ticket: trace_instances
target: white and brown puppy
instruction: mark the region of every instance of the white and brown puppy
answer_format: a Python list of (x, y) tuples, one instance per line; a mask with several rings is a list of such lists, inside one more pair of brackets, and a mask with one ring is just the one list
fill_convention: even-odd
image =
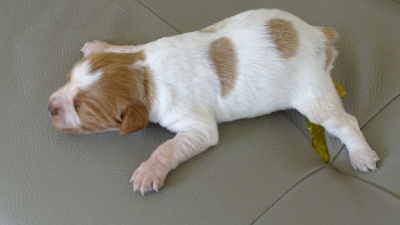
[(330, 75), (332, 64), (337, 54), (333, 44), (338, 34), (331, 28), (311, 26), (292, 14), (278, 10), (261, 9), (241, 13), (202, 30), (165, 38), (141, 46), (117, 46), (98, 41), (86, 43), (82, 49), (84, 58), (75, 64), (69, 75), (67, 84), (50, 96), (49, 105), (52, 124), (61, 131), (72, 133), (87, 133), (118, 130), (122, 136), (145, 128), (150, 121), (160, 124), (170, 130), (177, 133), (175, 137), (159, 146), (147, 160), (134, 172), (131, 180), (135, 190), (139, 189), (143, 193), (161, 188), (168, 173), (182, 162), (218, 143), (217, 123), (267, 114), (274, 111), (292, 108), (296, 109), (315, 123), (320, 124), (330, 133), (338, 137), (348, 148), (351, 164), (356, 170), (367, 171), (376, 169), (377, 154), (368, 145), (361, 132), (356, 119), (344, 111)]

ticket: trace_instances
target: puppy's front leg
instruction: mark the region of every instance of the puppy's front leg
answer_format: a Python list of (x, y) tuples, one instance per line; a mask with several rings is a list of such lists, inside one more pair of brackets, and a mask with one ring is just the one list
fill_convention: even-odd
[(161, 145), (154, 151), (149, 159), (141, 164), (139, 168), (133, 173), (131, 180), (133, 184), (134, 191), (139, 190), (143, 193), (153, 190), (157, 191), (162, 187), (167, 174), (174, 169), (182, 162), (205, 150), (211, 146), (216, 145), (218, 141), (218, 132), (216, 123), (211, 126), (207, 127), (209, 129), (199, 130), (183, 131), (178, 133), (174, 138), (169, 140)]
[(85, 57), (87, 57), (93, 54), (100, 53), (112, 52), (115, 53), (133, 53), (141, 50), (142, 49), (142, 45), (134, 46), (127, 46), (129, 45), (124, 46), (112, 45), (102, 41), (96, 40), (94, 41), (85, 43), (81, 50), (80, 50), (84, 56)]

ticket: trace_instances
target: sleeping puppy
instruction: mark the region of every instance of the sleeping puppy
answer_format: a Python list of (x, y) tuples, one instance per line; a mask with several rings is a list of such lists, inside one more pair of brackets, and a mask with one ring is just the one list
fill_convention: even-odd
[(281, 110), (292, 108), (296, 109), (308, 118), (311, 122), (322, 125), (328, 132), (336, 136), (347, 146), (351, 163), (354, 169), (364, 171), (375, 170), (378, 157), (365, 140), (355, 117), (345, 112), (330, 76), (330, 71), (337, 53), (333, 45), (338, 36), (332, 28), (311, 26), (292, 14), (278, 10), (261, 9), (244, 12), (201, 30), (161, 39), (147, 44), (136, 46), (117, 46), (98, 41), (86, 43), (82, 49), (85, 58), (76, 63), (68, 76), (67, 84), (51, 95), (49, 102), (52, 124), (60, 131), (79, 134), (118, 130), (121, 135), (126, 135), (144, 128), (151, 122), (157, 123), (176, 133), (175, 137), (159, 146), (147, 161), (143, 162), (133, 174), (131, 180), (135, 191), (140, 190), (142, 194), (151, 190), (158, 190), (162, 187), (167, 174), (182, 162), (218, 143), (218, 134), (217, 123), (258, 116)]

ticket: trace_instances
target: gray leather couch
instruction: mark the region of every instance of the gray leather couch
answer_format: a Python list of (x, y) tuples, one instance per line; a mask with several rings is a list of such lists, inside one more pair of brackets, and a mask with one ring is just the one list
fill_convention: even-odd
[[(13, 225), (66, 225), (185, 224), (400, 224), (400, 60), (400, 3), (392, 0), (253, 0), (249, 1), (227, 0), (108, 0), (31, 0), (27, 1), (1, 0), (0, 5), (0, 58), (1, 77), (0, 84), (0, 224)], [(346, 110), (357, 117), (367, 140), (381, 158), (378, 170), (368, 174), (354, 172), (350, 165), (346, 148), (336, 139), (328, 135), (328, 143), (332, 161), (327, 165), (313, 150), (304, 117), (294, 111), (283, 111), (256, 118), (220, 124), (220, 144), (184, 163), (169, 175), (163, 189), (158, 193), (150, 193), (143, 196), (133, 191), (129, 180), (133, 171), (144, 161), (159, 144), (170, 138), (174, 135), (156, 124), (142, 131), (123, 137), (111, 132), (93, 135), (77, 136), (59, 133), (50, 125), (47, 101), (51, 93), (64, 83), (72, 64), (81, 57), (79, 50), (85, 42), (97, 39), (116, 44), (140, 44), (160, 38), (203, 28), (226, 17), (253, 8), (277, 8), (294, 13), (310, 24), (333, 27), (340, 35), (337, 45), (340, 54), (332, 74), (333, 78), (341, 82), (347, 91), (344, 103)]]

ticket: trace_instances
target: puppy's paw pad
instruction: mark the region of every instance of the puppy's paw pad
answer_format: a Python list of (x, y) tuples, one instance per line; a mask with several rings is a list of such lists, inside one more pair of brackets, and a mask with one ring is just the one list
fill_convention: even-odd
[(141, 164), (141, 165), (133, 174), (131, 180), (133, 184), (134, 191), (139, 190), (143, 196), (146, 192), (153, 190), (157, 191), (163, 186), (165, 178), (167, 174), (167, 171), (165, 171), (159, 167), (154, 163), (145, 162)]
[(359, 170), (364, 172), (368, 172), (371, 170), (376, 170), (376, 163), (379, 159), (379, 158), (375, 151), (368, 149), (366, 150), (362, 150), (353, 152), (349, 154), (352, 167), (356, 170)]
[(93, 54), (105, 52), (109, 45), (108, 43), (96, 40), (92, 42), (89, 42), (85, 43), (81, 50), (80, 50), (84, 56), (85, 57), (87, 57)]

